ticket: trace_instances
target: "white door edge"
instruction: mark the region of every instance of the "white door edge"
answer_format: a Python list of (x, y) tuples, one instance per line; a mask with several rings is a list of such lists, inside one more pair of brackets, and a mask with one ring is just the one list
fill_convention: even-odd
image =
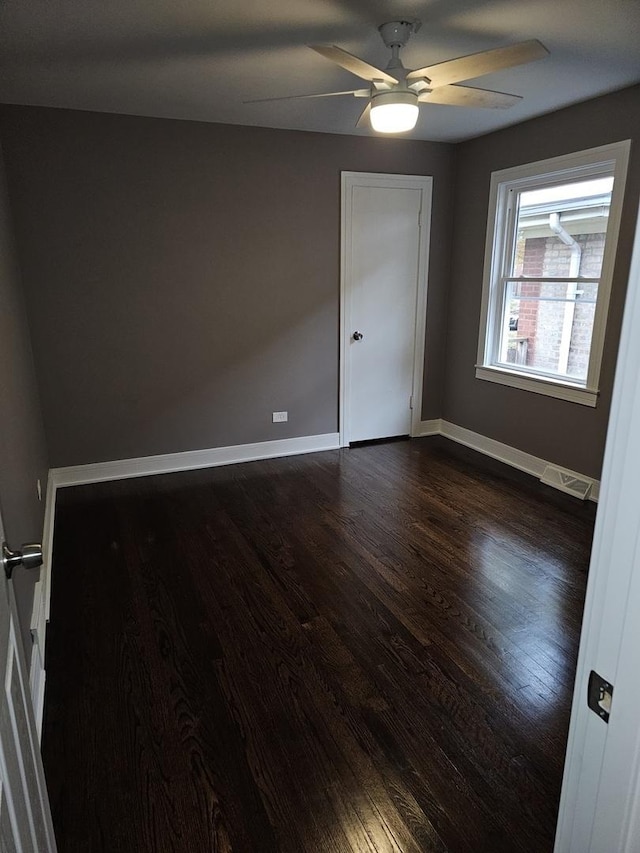
[(340, 299), (339, 442), (341, 447), (349, 445), (349, 374), (347, 338), (350, 334), (351, 322), (348, 294), (347, 248), (351, 241), (351, 189), (355, 186), (382, 186), (392, 188), (409, 188), (421, 190), (421, 220), (420, 224), (414, 350), (413, 387), (413, 408), (411, 414), (411, 436), (420, 434), (423, 384), (429, 249), (431, 228), (431, 216), (433, 185), (433, 178), (429, 176), (385, 174), (363, 172), (343, 171), (341, 175), (341, 240), (340, 263)]
[(45, 674), (45, 648), (50, 609), (52, 559), (55, 510), (56, 488), (53, 476), (49, 473), (46, 495), (46, 499), (42, 538), (43, 564), (40, 570), (40, 579), (35, 585), (30, 627), (32, 638), (31, 658), (29, 662), (29, 679), (38, 739), (41, 740), (44, 708)]
[[(621, 337), (603, 469), (602, 484), (588, 582), (555, 847), (557, 853), (639, 853), (640, 841), (634, 834), (638, 827), (640, 800), (640, 682), (638, 678), (637, 650), (640, 646), (640, 620), (636, 617), (640, 604), (640, 554), (638, 536), (640, 525), (640, 504), (637, 498), (637, 483), (640, 466), (640, 372), (640, 338), (636, 332), (640, 325), (640, 225), (638, 221)], [(587, 683), (591, 669), (613, 684), (614, 692), (609, 725), (587, 708)]]

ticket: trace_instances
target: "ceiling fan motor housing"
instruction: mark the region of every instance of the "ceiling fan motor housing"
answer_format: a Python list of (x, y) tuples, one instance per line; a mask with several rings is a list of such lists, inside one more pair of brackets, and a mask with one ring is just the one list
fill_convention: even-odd
[(389, 91), (375, 92), (371, 98), (371, 103), (372, 107), (380, 106), (388, 104), (398, 104), (413, 105), (417, 106), (418, 102), (418, 94), (409, 90), (401, 90), (396, 89)]
[(421, 25), (420, 20), (408, 21), (394, 21), (382, 24), (378, 29), (385, 44), (388, 48), (399, 47), (404, 47), (408, 41), (411, 34), (417, 32)]

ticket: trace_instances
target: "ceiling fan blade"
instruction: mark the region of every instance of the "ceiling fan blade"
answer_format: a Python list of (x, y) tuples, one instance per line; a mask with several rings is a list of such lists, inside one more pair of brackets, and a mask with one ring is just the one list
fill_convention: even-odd
[(370, 125), (370, 121), (371, 103), (369, 102), (361, 114), (355, 126), (358, 128)]
[(392, 76), (387, 72), (373, 66), (361, 59), (349, 53), (334, 45), (308, 45), (316, 52), (354, 74), (370, 82), (374, 80), (382, 80), (391, 84), (397, 84), (398, 80)]
[(521, 96), (514, 95), (476, 88), (456, 85), (445, 85), (437, 88), (431, 92), (421, 93), (418, 98), (419, 102), (459, 106), (504, 109), (511, 107), (522, 100)]
[(411, 71), (407, 76), (407, 80), (425, 77), (429, 79), (432, 88), (472, 79), (503, 69), (512, 67), (544, 58), (550, 53), (539, 41), (534, 39), (505, 47), (484, 51)]
[(370, 97), (370, 89), (359, 89), (357, 90), (351, 90), (335, 92), (319, 93), (295, 95), (256, 99), (247, 100), (243, 101), (244, 104), (261, 103), (275, 101), (301, 99), (330, 97), (348, 95), (352, 95), (356, 97)]

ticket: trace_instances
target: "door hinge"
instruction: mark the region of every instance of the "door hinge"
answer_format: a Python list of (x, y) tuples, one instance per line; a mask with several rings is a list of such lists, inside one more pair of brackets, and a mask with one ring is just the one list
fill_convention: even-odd
[(418, 212), (418, 227), (421, 228), (422, 224), (422, 210), (421, 208)]
[(613, 686), (592, 670), (590, 673), (588, 685), (588, 707), (608, 724), (610, 714), (613, 691)]
[(414, 399), (412, 394), (409, 399), (409, 408), (412, 410), (414, 406), (414, 402), (413, 401)]

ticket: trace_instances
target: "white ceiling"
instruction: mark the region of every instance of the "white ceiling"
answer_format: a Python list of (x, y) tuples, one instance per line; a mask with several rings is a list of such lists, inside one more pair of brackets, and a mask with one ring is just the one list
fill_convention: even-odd
[(316, 131), (365, 135), (373, 131), (353, 127), (365, 102), (349, 97), (243, 105), (246, 99), (358, 88), (368, 85), (307, 48), (308, 43), (333, 43), (383, 68), (389, 56), (376, 29), (378, 24), (394, 19), (419, 18), (423, 25), (402, 53), (405, 66), (413, 68), (532, 38), (539, 38), (552, 54), (547, 59), (473, 80), (471, 85), (523, 95), (523, 101), (510, 110), (487, 110), (422, 104), (418, 126), (409, 136), (424, 140), (455, 141), (473, 137), (640, 81), (640, 0), (328, 0), (68, 0), (3, 0), (0, 10), (0, 102)]

